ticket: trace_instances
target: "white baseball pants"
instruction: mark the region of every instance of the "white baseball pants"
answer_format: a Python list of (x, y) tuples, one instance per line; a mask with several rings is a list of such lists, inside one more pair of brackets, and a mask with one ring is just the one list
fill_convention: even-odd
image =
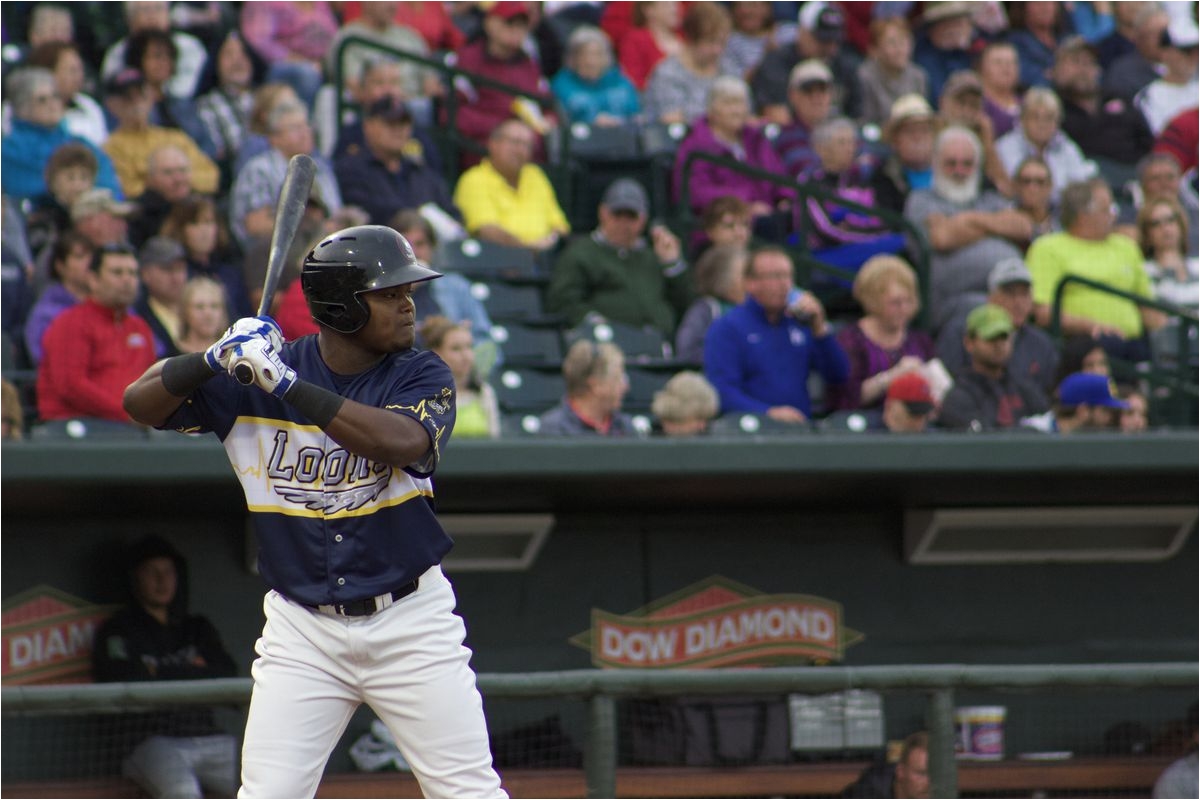
[(153, 798), (203, 798), (205, 789), (213, 797), (231, 797), (237, 786), (237, 743), (235, 738), (226, 733), (198, 737), (179, 737), (153, 736), (140, 743), (123, 763), (123, 774), (136, 782)]
[(387, 726), (427, 797), (507, 798), (492, 764), (482, 703), (469, 662), (471, 651), (463, 645), (465, 626), (456, 614), (453, 590), (437, 565), (421, 576), (417, 591), (371, 616), (346, 618), (329, 615), (290, 601), (272, 590), (264, 600), (266, 621), (252, 669), (254, 684), (243, 749), (241, 798), (314, 797), (327, 760), (360, 702), (368, 704)]

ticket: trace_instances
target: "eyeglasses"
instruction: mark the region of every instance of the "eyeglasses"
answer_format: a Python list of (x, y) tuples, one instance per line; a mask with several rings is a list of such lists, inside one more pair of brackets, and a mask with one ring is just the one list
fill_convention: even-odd
[(959, 167), (971, 169), (975, 167), (977, 163), (975, 159), (945, 159), (941, 161), (943, 168), (952, 169)]
[(47, 94), (36, 95), (31, 98), (32, 103), (39, 105), (48, 104), (57, 101), (61, 101), (61, 98), (56, 94), (51, 93)]
[(1049, 177), (1033, 176), (1019, 176), (1017, 179), (1019, 184), (1026, 185), (1048, 186), (1051, 182)]
[(1172, 216), (1151, 218), (1148, 221), (1148, 227), (1153, 229), (1161, 226), (1178, 222), (1177, 218), (1173, 215)]

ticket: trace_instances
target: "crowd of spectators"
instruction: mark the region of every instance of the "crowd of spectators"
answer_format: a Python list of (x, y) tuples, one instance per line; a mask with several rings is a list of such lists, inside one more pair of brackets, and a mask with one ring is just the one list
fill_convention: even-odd
[[(1130, 298), (1153, 300), (1194, 315), (1200, 299), (1197, 254), (1197, 8), (1189, 2), (870, 3), (808, 2), (402, 2), (9, 4), (4, 14), (3, 196), (3, 351), (6, 376), (37, 371), (17, 395), (37, 424), (81, 418), (126, 424), (119, 390), (154, 358), (198, 349), (256, 306), (279, 191), (291, 156), (309, 153), (319, 168), (294, 252), (300, 255), (325, 233), (353, 224), (388, 224), (410, 237), (418, 256), (436, 265), (443, 246), (463, 241), (525, 253), (544, 266), (543, 309), (566, 329), (594, 319), (653, 331), (665, 342), (660, 362), (682, 378), (661, 387), (644, 426), (622, 410), (632, 356), (611, 342), (575, 342), (557, 362), (567, 392), (542, 418), (541, 433), (692, 434), (720, 415), (751, 414), (789, 425), (865, 419), (867, 429), (1123, 428), (1123, 415), (1075, 413), (1079, 404), (1144, 410), (1153, 392), (1136, 380), (1136, 366), (1196, 356), (1180, 350), (1179, 317)], [(452, 365), (473, 435), (498, 436), (502, 413), (490, 384), (505, 345), (470, 283), (446, 264), (447, 276), (416, 292), (422, 341)], [(571, 225), (579, 206), (555, 179), (561, 136), (579, 129), (669, 130), (674, 168), (658, 187), (633, 174), (607, 181), (593, 229)], [(1048, 335), (1053, 322), (1065, 337), (1092, 342), (1116, 362), (1135, 365), (1110, 392), (1061, 369), (1065, 346)], [(314, 331), (291, 265), (278, 294), (277, 311), (289, 337)], [(798, 286), (797, 251), (824, 265)], [(1069, 283), (1053, 318), (1060, 283), (1075, 276), (1121, 291)], [(466, 146), (443, 150), (450, 121)], [(914, 269), (927, 242), (929, 272)], [(358, 42), (379, 42), (415, 61)]]

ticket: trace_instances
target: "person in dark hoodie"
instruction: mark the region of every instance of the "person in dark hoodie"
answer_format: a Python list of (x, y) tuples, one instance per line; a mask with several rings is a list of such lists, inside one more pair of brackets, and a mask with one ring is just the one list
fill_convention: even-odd
[(928, 734), (923, 731), (912, 734), (905, 739), (896, 764), (881, 764), (872, 766), (865, 770), (854, 783), (846, 787), (839, 796), (844, 798), (930, 798), (930, 786), (928, 772)]
[[(123, 682), (164, 680), (188, 680), (233, 677), (236, 673), (235, 663), (222, 644), (218, 632), (207, 618), (187, 613), (186, 565), (181, 555), (164, 539), (151, 535), (131, 545), (127, 562), (132, 601), (104, 623), (95, 636), (93, 654), (93, 678), (98, 682)], [(237, 789), (237, 739), (216, 727), (211, 709), (198, 708), (147, 713), (139, 724), (152, 735), (140, 742), (125, 760), (122, 771), (154, 797), (199, 798), (207, 791), (212, 796), (233, 797)]]

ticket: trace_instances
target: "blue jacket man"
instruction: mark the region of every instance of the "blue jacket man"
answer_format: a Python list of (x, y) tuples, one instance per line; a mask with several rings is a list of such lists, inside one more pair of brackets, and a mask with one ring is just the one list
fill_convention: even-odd
[(784, 250), (770, 246), (756, 251), (750, 259), (744, 280), (748, 296), (745, 301), (713, 322), (706, 336), (704, 357), (705, 375), (719, 393), (722, 413), (742, 411), (762, 414), (781, 422), (804, 423), (813, 415), (807, 383), (813, 369), (829, 384), (843, 384), (849, 375), (848, 359), (833, 335), (822, 305), (810, 292), (796, 293), (793, 284), (793, 264)]

